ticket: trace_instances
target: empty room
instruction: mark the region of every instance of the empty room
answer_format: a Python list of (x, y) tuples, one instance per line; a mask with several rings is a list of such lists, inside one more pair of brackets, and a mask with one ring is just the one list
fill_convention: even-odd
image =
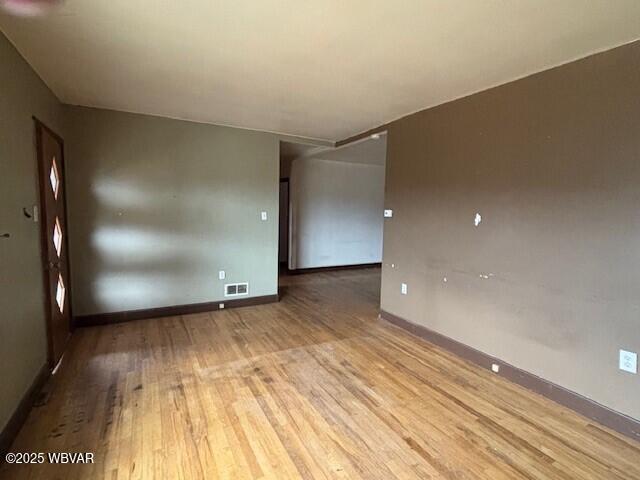
[(640, 480), (640, 0), (136, 0), (0, 0), (0, 479), (255, 479)]

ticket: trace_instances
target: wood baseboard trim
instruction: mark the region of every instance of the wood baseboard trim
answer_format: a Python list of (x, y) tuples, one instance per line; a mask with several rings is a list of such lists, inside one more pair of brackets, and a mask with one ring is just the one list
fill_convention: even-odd
[(0, 464), (4, 463), (6, 453), (9, 451), (12, 444), (25, 422), (44, 385), (50, 377), (51, 373), (47, 361), (38, 372), (31, 385), (22, 398), (9, 420), (0, 433)]
[(422, 326), (411, 322), (385, 311), (381, 310), (380, 315), (381, 319), (393, 324), (427, 341), (483, 368), (490, 370), (494, 363), (500, 365), (500, 372), (495, 374), (543, 396), (623, 435), (640, 442), (640, 421), (613, 410), (583, 396), (535, 375), (520, 369), (462, 343)]
[(271, 295), (245, 298), (241, 299), (229, 299), (212, 302), (193, 304), (171, 306), (155, 308), (88, 315), (74, 317), (74, 327), (86, 327), (119, 323), (137, 320), (148, 319), (193, 314), (220, 310), (220, 304), (223, 303), (225, 309), (259, 305), (264, 304), (279, 302), (279, 295)]
[(374, 268), (380, 268), (382, 264), (380, 263), (369, 263), (367, 264), (346, 265), (340, 266), (336, 266), (318, 267), (297, 269), (291, 270), (287, 270), (287, 273), (293, 275), (315, 273), (321, 273), (333, 271), (353, 270), (357, 269)]

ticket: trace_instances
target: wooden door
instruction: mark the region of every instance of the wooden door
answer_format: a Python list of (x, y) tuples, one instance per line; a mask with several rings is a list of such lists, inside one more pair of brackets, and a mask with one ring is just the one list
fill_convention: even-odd
[(45, 291), (45, 306), (47, 314), (48, 354), (49, 363), (52, 368), (60, 361), (71, 333), (71, 321), (70, 292), (65, 193), (63, 143), (62, 139), (40, 122), (36, 121), (37, 154), (39, 169), (42, 251)]

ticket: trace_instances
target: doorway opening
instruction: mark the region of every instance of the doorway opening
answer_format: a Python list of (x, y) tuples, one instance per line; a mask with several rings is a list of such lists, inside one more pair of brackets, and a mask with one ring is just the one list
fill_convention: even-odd
[(280, 274), (288, 269), (289, 247), (289, 178), (284, 178), (280, 177), (279, 202), (279, 244), (278, 251), (279, 273)]
[[(382, 263), (383, 246), (385, 173), (387, 150), (387, 132), (381, 132), (338, 147), (315, 146), (281, 142), (280, 241), (279, 259), (282, 266), (280, 270), (280, 286), (284, 276), (330, 270), (349, 270), (377, 268), (379, 274)], [(367, 271), (368, 276), (377, 272)]]

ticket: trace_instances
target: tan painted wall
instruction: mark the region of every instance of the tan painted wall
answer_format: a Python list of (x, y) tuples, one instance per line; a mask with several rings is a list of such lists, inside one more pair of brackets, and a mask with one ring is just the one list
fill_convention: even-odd
[(60, 104), (56, 98), (18, 53), (0, 32), (0, 190), (2, 201), (0, 205), (0, 234), (10, 233), (10, 239), (0, 238), (0, 375), (2, 379), (0, 390), (0, 429), (2, 429), (46, 360), (46, 342), (43, 282), (41, 273), (39, 224), (26, 219), (22, 212), (23, 207), (30, 208), (39, 202), (38, 197), (37, 168), (33, 116), (37, 117), (59, 133), (63, 134)]
[[(385, 222), (382, 308), (462, 342), (640, 420), (640, 376), (618, 371), (618, 348), (640, 352), (640, 43), (636, 43), (419, 113), (389, 125), (386, 206), (394, 210), (394, 217)], [(400, 282), (408, 282), (408, 296), (400, 295)], [(477, 211), (483, 216), (477, 229), (473, 221)]]
[(327, 160), (320, 158), (300, 158), (293, 161), (290, 179), (290, 250), (289, 268), (298, 269), (379, 263), (382, 256), (382, 215), (384, 200), (384, 166), (342, 161)]
[[(65, 107), (70, 129), (68, 144), (69, 216), (74, 314), (82, 315), (223, 300), (223, 283), (249, 281), (250, 297), (277, 294), (277, 269), (279, 178), (279, 137), (272, 134), (91, 108)], [(260, 211), (268, 211), (268, 222), (260, 221)], [(226, 270), (226, 281), (218, 280), (218, 270)]]

